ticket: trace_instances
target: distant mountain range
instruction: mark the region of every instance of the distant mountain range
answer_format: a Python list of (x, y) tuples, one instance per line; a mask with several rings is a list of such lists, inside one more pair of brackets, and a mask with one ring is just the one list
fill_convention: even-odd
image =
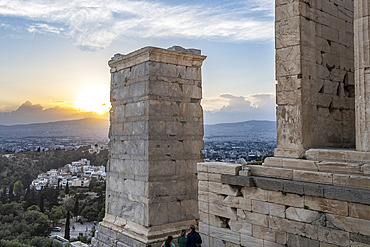
[(62, 121), (45, 123), (26, 124), (20, 125), (9, 125), (11, 126), (0, 125), (0, 136), (6, 138), (34, 138), (38, 137), (43, 138), (48, 138), (55, 137), (53, 138), (76, 137), (87, 138), (92, 137), (98, 139), (108, 139), (109, 121), (103, 119), (95, 118), (84, 118), (86, 119)]
[(276, 121), (251, 120), (253, 121), (248, 121), (233, 123), (226, 123), (210, 125), (204, 125), (204, 137), (205, 141), (209, 140), (220, 141), (224, 140), (247, 141), (253, 140), (264, 141), (276, 141)]
[[(95, 139), (100, 139), (104, 140), (108, 138), (109, 121), (103, 119), (93, 118), (87, 118), (85, 119), (44, 123), (4, 126), (6, 125), (0, 125), (0, 136), (4, 138), (3, 140), (7, 138), (46, 138), (44, 137), (51, 138), (77, 137), (84, 138), (92, 137)], [(246, 141), (253, 138), (272, 140), (272, 141), (276, 139), (276, 123), (273, 121), (249, 121), (234, 123), (224, 123), (204, 126), (205, 131), (204, 140), (216, 140), (229, 139), (242, 140)]]

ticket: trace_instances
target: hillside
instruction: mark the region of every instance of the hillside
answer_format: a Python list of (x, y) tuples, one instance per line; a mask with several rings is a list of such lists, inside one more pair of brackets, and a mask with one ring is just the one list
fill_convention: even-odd
[(46, 137), (60, 137), (58, 138), (67, 137), (81, 137), (85, 138), (90, 137), (106, 139), (108, 135), (109, 123), (107, 120), (95, 118), (87, 118), (85, 119), (53, 122), (47, 123), (28, 124), (22, 125), (14, 125), (8, 126), (0, 125), (0, 137), (20, 138), (24, 138), (37, 137), (41, 138)]
[(247, 141), (253, 140), (266, 141), (276, 141), (276, 121), (263, 121), (253, 120), (249, 121), (234, 123), (226, 123), (210, 125), (204, 125), (204, 141), (220, 141), (224, 140)]

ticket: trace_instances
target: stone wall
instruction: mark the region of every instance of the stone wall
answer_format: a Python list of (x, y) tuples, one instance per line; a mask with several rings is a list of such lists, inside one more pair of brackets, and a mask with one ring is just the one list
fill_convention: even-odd
[(285, 158), (268, 158), (262, 166), (258, 165), (243, 166), (235, 164), (219, 163), (199, 163), (198, 167), (200, 220), (199, 227), (205, 247), (222, 247), (253, 246), (268, 247), (289, 246), (293, 247), (302, 246), (318, 247), (353, 246), (370, 247), (370, 153), (350, 151), (318, 150), (308, 150), (307, 155), (308, 160)]
[(276, 0), (276, 10), (275, 14), (276, 24), (275, 40), (276, 44), (276, 78), (278, 82), (276, 86), (277, 108), (277, 148), (274, 156), (287, 157), (298, 157), (302, 150), (309, 148), (344, 147), (355, 147), (355, 110), (354, 73), (353, 14), (354, 4), (352, 0)]

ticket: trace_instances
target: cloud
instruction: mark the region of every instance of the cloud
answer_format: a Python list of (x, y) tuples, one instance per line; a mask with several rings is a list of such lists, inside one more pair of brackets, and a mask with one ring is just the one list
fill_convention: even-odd
[[(206, 124), (224, 123), (231, 122), (238, 122), (250, 120), (275, 120), (275, 94), (258, 94), (246, 96), (236, 96), (229, 94), (222, 94), (217, 98), (213, 98), (210, 100), (205, 99), (201, 102), (204, 108), (204, 118)], [(223, 102), (224, 105), (221, 108), (217, 109), (213, 106), (212, 107), (212, 102)], [(205, 101), (206, 104), (202, 103)]]
[(97, 115), (91, 112), (79, 112), (72, 108), (66, 108), (58, 106), (46, 109), (40, 104), (33, 104), (29, 101), (25, 101), (17, 110), (10, 112), (0, 112), (0, 124), (6, 125), (23, 124), (50, 122), (66, 120), (80, 119), (84, 118), (93, 117), (103, 117), (107, 118), (107, 115), (102, 116), (102, 115), (97, 116)]
[(0, 16), (23, 18), (32, 22), (27, 29), (30, 32), (47, 32), (67, 35), (72, 39), (75, 45), (84, 49), (94, 50), (107, 48), (115, 40), (123, 37), (156, 38), (174, 38), (221, 39), (228, 41), (247, 41), (256, 40), (260, 41), (273, 40), (273, 0), (249, 0), (232, 3), (226, 0), (224, 4), (212, 5), (198, 4), (189, 6), (184, 4), (175, 6), (155, 1), (113, 0), (109, 1), (101, 0), (82, 1), (78, 0), (5, 0), (0, 3)]
[(33, 33), (49, 33), (60, 34), (63, 30), (63, 28), (59, 28), (42, 23), (37, 23), (32, 25), (31, 25), (27, 28), (28, 32)]

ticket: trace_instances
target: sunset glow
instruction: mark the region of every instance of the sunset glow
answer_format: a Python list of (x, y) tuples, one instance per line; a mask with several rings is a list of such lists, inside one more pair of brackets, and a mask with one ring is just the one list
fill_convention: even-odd
[(109, 89), (106, 88), (102, 86), (91, 86), (89, 87), (84, 89), (80, 94), (78, 98), (74, 103), (75, 103), (75, 107), (79, 110), (90, 112), (94, 112), (99, 114), (103, 114), (109, 111), (110, 107), (109, 93)]

